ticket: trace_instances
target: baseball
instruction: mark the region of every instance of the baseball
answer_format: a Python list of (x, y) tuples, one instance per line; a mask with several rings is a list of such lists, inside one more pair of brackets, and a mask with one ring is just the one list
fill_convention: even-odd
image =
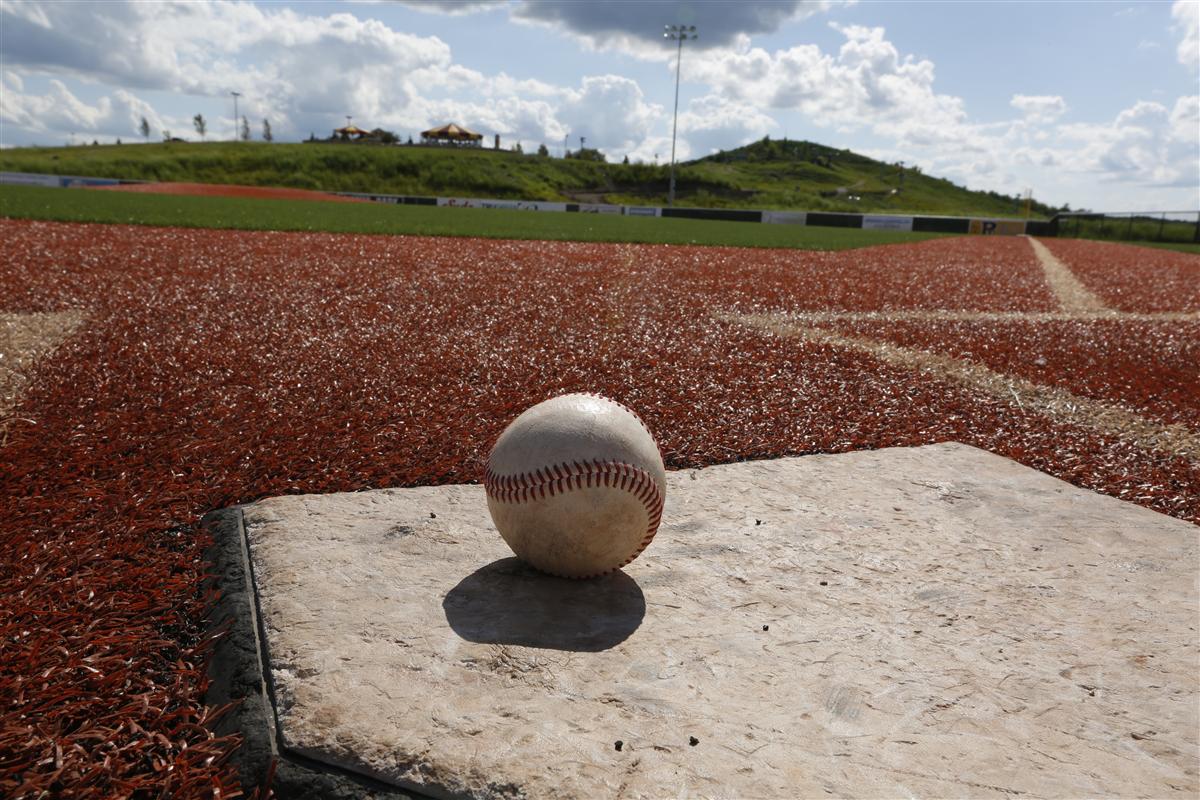
[(516, 418), (500, 435), (489, 456), (484, 481), (489, 511), (498, 531), (517, 556), (543, 572), (563, 577), (584, 578), (605, 574), (632, 562), (652, 541), (660, 522), (665, 496), (665, 468), (655, 440), (639, 417), (620, 403), (594, 394), (567, 394), (535, 405)]

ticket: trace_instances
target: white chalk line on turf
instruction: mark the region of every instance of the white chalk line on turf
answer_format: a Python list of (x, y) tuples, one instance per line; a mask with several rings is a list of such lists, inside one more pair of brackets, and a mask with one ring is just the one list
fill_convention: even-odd
[(788, 312), (777, 315), (799, 324), (815, 324), (845, 322), (878, 322), (883, 323), (916, 321), (921, 322), (989, 322), (1038, 323), (1068, 321), (1094, 322), (1113, 321), (1158, 322), (1200, 322), (1200, 312), (1129, 313), (1108, 309), (1102, 311), (1064, 312), (1007, 312), (928, 310), (855, 311)]
[(1054, 256), (1046, 246), (1032, 237), (1026, 237), (1041, 264), (1047, 282), (1064, 310), (1070, 312), (1091, 312), (1102, 311), (1107, 308), (1103, 301), (1084, 286), (1073, 273), (1070, 268)]
[(1088, 428), (1142, 447), (1178, 455), (1193, 461), (1200, 461), (1200, 435), (1181, 424), (1159, 424), (1118, 406), (1079, 396), (1060, 388), (1041, 385), (1022, 378), (1006, 375), (962, 359), (876, 340), (842, 335), (828, 330), (797, 323), (793, 316), (770, 314), (746, 315), (726, 314), (717, 317), (779, 336), (835, 346), (867, 354), (893, 366), (922, 373), (936, 379), (985, 393), (1006, 402), (1014, 402), (1019, 408), (1042, 414), (1059, 422)]

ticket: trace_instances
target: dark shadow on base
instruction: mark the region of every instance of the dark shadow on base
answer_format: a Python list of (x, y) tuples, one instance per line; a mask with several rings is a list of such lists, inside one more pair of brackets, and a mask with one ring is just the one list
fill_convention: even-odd
[(462, 638), (478, 643), (511, 645), (582, 652), (598, 652), (614, 647), (626, 639), (640, 626), (645, 614), (645, 599), (637, 583), (621, 570), (591, 580), (571, 580), (549, 576), (536, 570), (515, 558), (505, 558), (486, 565), (462, 580), (444, 596), (443, 607), (449, 626)]

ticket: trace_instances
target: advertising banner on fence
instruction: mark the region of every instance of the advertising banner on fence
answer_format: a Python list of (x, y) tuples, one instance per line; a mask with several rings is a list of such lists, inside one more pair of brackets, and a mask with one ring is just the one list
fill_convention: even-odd
[(567, 203), (558, 202), (528, 201), (467, 198), (448, 198), (438, 197), (437, 206), (451, 207), (543, 211), (554, 211), (565, 212)]
[(862, 222), (862, 229), (906, 231), (912, 231), (913, 225), (913, 218), (909, 216), (877, 215), (864, 215)]
[(657, 207), (631, 206), (625, 206), (624, 211), (625, 215), (632, 216), (639, 216), (656, 217), (661, 216), (661, 209)]
[(61, 184), (65, 187), (106, 186), (112, 186), (119, 185), (120, 181), (113, 179), (79, 177), (64, 177)]
[(62, 176), (12, 172), (0, 172), (0, 184), (25, 185), (51, 187), (62, 187)]
[(1025, 233), (1025, 220), (972, 219), (969, 225), (969, 233), (977, 235), (1019, 235)]
[(337, 195), (341, 196), (365, 199), (375, 203), (398, 204), (403, 203), (403, 197), (396, 195), (383, 195), (369, 194), (350, 192), (338, 192)]
[(618, 205), (604, 204), (600, 204), (580, 203), (577, 210), (581, 213), (622, 214), (622, 206)]
[(779, 211), (764, 211), (762, 214), (762, 222), (776, 224), (785, 224), (806, 225), (806, 212)]

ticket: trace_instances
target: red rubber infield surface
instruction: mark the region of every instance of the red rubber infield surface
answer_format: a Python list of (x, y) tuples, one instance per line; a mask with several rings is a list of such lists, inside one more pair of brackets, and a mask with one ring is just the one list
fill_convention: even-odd
[(272, 199), (343, 202), (369, 202), (362, 198), (346, 197), (324, 192), (280, 187), (261, 187), (175, 182), (157, 182), (151, 183), (84, 187), (92, 190), (181, 195), (235, 197), (261, 199)]
[(1053, 254), (1067, 265), (1081, 282), (1109, 306), (1123, 311), (1140, 312), (1176, 311), (1191, 312), (1200, 311), (1200, 255), (1115, 243), (1081, 240), (1045, 238), (1040, 240)]
[[(210, 738), (206, 725), (219, 710), (204, 708), (203, 551), (208, 543), (195, 522), (207, 511), (272, 495), (477, 481), (494, 436), (522, 409), (561, 392), (598, 391), (635, 408), (657, 435), (670, 469), (777, 456), (957, 440), (996, 452), (1071, 482), (1195, 522), (1200, 519), (1200, 467), (1176, 454), (1144, 449), (842, 348), (764, 334), (720, 315), (769, 311), (923, 309), (1046, 311), (1057, 308), (1027, 242), (1017, 239), (958, 238), (834, 253), (713, 248), (195, 230), (0, 220), (0, 312), (83, 310), (86, 323), (35, 371), (0, 452), (0, 642), (0, 795), (235, 797), (239, 789), (225, 760), (236, 741)], [(1086, 391), (1195, 426), (1200, 398), (1183, 392), (1156, 405), (1127, 386), (1175, 381), (1178, 358), (1118, 322), (1053, 330), (1053, 338), (1079, 344), (1100, 377)], [(1017, 325), (986, 330), (992, 368), (1019, 370), (1028, 339)], [(1055, 356), (1031, 378), (1074, 385), (1072, 359)], [(1118, 381), (1100, 368), (1109, 358), (1135, 373)], [(1180, 333), (1195, 348), (1195, 326)]]

